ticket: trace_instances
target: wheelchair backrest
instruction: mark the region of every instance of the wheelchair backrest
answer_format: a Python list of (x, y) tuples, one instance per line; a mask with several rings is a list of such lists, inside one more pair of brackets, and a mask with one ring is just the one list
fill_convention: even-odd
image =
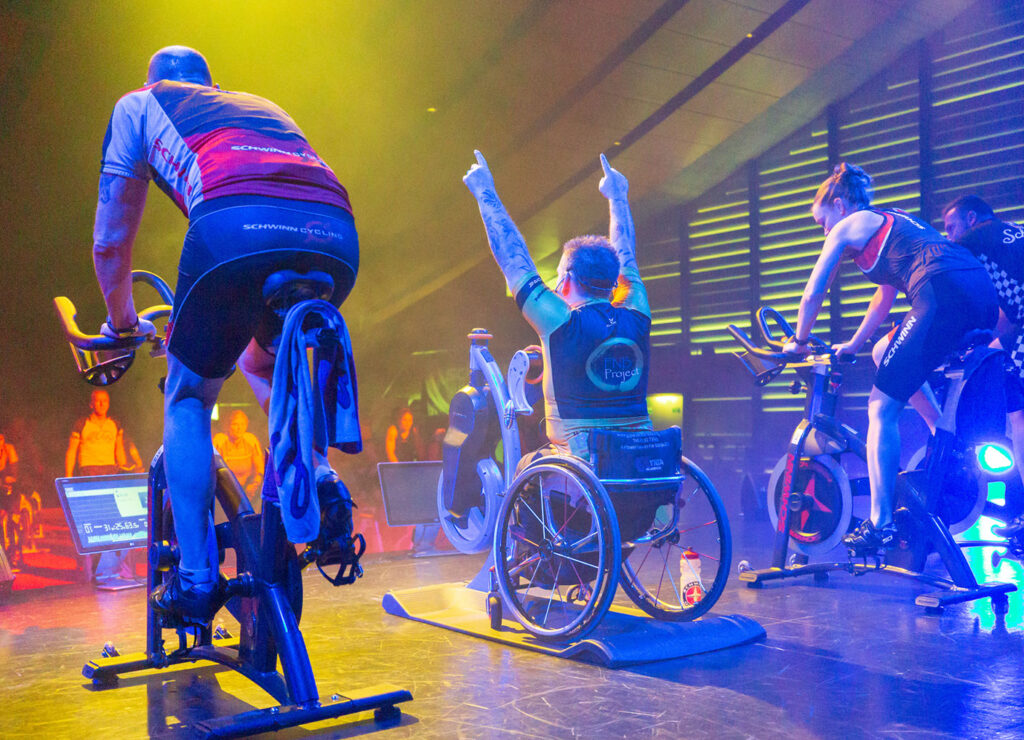
[(1004, 393), (1005, 379), (1005, 352), (987, 347), (976, 347), (964, 359), (962, 385), (956, 398), (949, 399), (956, 403), (955, 416), (955, 432), (959, 438), (969, 444), (987, 442), (1005, 435), (1006, 402)]
[(590, 431), (589, 436), (590, 462), (600, 480), (645, 480), (681, 476), (681, 431), (678, 426), (659, 431), (623, 431), (599, 429)]

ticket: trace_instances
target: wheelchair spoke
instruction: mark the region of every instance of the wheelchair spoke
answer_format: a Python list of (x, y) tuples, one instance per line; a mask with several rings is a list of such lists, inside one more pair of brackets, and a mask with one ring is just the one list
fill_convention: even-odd
[(535, 561), (540, 562), (540, 554), (533, 554), (522, 561), (514, 565), (507, 571), (510, 576), (516, 576)]
[[(558, 570), (554, 573), (552, 578), (554, 586), (550, 593), (544, 615), (543, 623), (546, 625), (548, 621), (548, 618), (551, 606), (555, 593), (558, 593), (558, 576), (561, 570), (561, 565), (559, 564)], [(559, 597), (561, 598), (560, 592)]]
[(564, 513), (567, 515), (564, 519), (563, 523), (556, 534), (560, 534), (563, 530), (564, 531), (570, 522), (579, 512), (583, 510), (583, 507), (578, 506), (574, 508), (574, 509), (571, 515), (566, 512)]
[(648, 547), (646, 552), (636, 572), (638, 573), (643, 567), (646, 562), (648, 557), (654, 548)]
[(698, 557), (718, 562), (719, 558), (694, 550), (698, 555)]
[(537, 555), (537, 564), (526, 587), (527, 594), (532, 587), (537, 574), (540, 568), (544, 561)]
[[(669, 580), (676, 598), (676, 602), (679, 604), (680, 608), (685, 608), (683, 598), (676, 586), (675, 578), (670, 578)], [(669, 567), (669, 562), (668, 554), (671, 550), (671, 548), (666, 548), (665, 553), (665, 560), (663, 569), (663, 573), (668, 571)], [(660, 584), (659, 586), (659, 594), (660, 592)]]
[(594, 565), (578, 559), (569, 556), (564, 554), (558, 554), (556, 557), (567, 560), (573, 563), (576, 563), (582, 566), (589, 567), (594, 567)]
[(526, 537), (525, 533), (510, 530), (510, 535), (515, 541), (515, 542), (527, 544), (535, 548), (541, 547), (536, 543)]
[(542, 527), (546, 537), (554, 537), (553, 527), (548, 523), (553, 521), (551, 510), (550, 491), (546, 492), (541, 485), (541, 510), (540, 514)]
[[(520, 498), (518, 503), (533, 515), (533, 516), (541, 525), (542, 531), (547, 532), (548, 528), (543, 520), (532, 508), (524, 499)], [(544, 499), (542, 495), (542, 503)]]
[(567, 543), (568, 549), (572, 552), (576, 552), (581, 547), (586, 544), (588, 544), (598, 536), (598, 533), (595, 529), (580, 539), (573, 543)]
[(713, 519), (705, 523), (696, 525), (692, 527), (687, 528), (678, 530), (680, 534), (694, 531), (705, 527), (717, 525), (717, 521)]

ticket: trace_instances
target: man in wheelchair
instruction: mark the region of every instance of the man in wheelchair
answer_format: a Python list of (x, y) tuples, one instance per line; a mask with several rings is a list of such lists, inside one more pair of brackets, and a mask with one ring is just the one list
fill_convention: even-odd
[(493, 177), (482, 154), (476, 151), (476, 159), (463, 181), (477, 200), (490, 248), (523, 315), (539, 335), (545, 370), (543, 381), (547, 435), (554, 450), (589, 460), (589, 432), (594, 429), (651, 430), (651, 423), (646, 406), (651, 318), (646, 291), (641, 280), (635, 254), (635, 233), (627, 196), (629, 181), (611, 166), (603, 154), (600, 158), (604, 174), (597, 189), (609, 201), (610, 215), (609, 236), (577, 236), (564, 244), (555, 290), (548, 288), (540, 277), (523, 238), (497, 194)]

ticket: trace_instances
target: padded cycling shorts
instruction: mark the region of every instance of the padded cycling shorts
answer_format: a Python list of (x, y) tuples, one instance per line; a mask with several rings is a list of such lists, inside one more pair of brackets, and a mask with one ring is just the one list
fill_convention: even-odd
[(194, 210), (183, 246), (169, 331), (168, 351), (194, 372), (205, 378), (225, 378), (253, 336), (265, 348), (282, 329), (282, 322), (264, 303), (261, 290), (267, 277), (278, 270), (293, 269), (304, 273), (315, 269), (331, 274), (336, 286), (330, 302), (338, 307), (351, 291), (358, 269), (358, 239), (352, 215), (338, 207), (312, 202), (243, 195), (204, 201)]
[(976, 269), (949, 271), (930, 276), (921, 286), (911, 306), (886, 349), (876, 375), (874, 386), (893, 398), (905, 402), (919, 389), (933, 370), (941, 364), (949, 354), (956, 350), (969, 332), (978, 329), (993, 329), (998, 315), (997, 294), (987, 273), (980, 267)]

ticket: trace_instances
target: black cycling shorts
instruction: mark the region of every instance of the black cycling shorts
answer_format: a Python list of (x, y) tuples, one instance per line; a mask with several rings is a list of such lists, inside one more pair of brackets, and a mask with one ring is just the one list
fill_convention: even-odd
[(253, 336), (265, 347), (282, 329), (282, 321), (265, 305), (262, 295), (263, 283), (271, 273), (288, 268), (301, 272), (320, 270), (332, 275), (336, 287), (330, 302), (338, 307), (351, 291), (358, 269), (358, 239), (352, 215), (338, 206), (258, 196), (229, 196), (202, 203), (193, 211), (184, 243), (169, 330), (168, 351), (192, 371), (205, 378), (225, 378)]
[(931, 276), (922, 284), (911, 306), (886, 349), (876, 374), (874, 386), (893, 398), (905, 402), (922, 386), (930, 373), (944, 361), (947, 356), (958, 348), (965, 337), (972, 330), (994, 328), (998, 314), (998, 301), (995, 289), (987, 273), (981, 268), (951, 271)]
[(1005, 396), (1006, 400), (1007, 413), (1013, 413), (1019, 411), (1024, 410), (1024, 381), (1017, 372), (1009, 371), (1006, 374)]

